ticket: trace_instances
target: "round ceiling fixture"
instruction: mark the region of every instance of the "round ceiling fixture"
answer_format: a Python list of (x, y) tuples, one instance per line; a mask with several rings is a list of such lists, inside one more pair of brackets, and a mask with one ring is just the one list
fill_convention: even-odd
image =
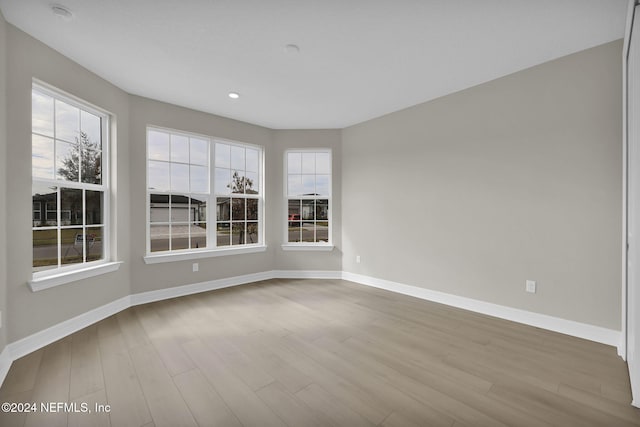
[(240, 96), (238, 92), (229, 92), (228, 96), (230, 97), (228, 98), (234, 99), (238, 99)]
[(52, 11), (53, 14), (65, 20), (69, 20), (73, 18), (73, 13), (66, 7), (62, 5), (58, 4), (52, 4), (50, 7)]
[(298, 45), (294, 44), (287, 44), (285, 47), (285, 49), (286, 53), (291, 54), (295, 54), (299, 53), (300, 49)]

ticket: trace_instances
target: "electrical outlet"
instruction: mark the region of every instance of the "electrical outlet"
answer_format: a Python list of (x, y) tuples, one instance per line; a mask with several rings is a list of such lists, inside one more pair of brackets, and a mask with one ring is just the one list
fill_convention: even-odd
[(356, 263), (360, 264), (359, 263), (361, 262), (361, 258), (358, 254), (356, 257)]
[(526, 292), (531, 293), (536, 293), (536, 282), (532, 280), (526, 280)]
[(198, 263), (194, 263), (193, 262), (192, 267), (193, 272), (198, 272), (199, 270), (199, 265)]

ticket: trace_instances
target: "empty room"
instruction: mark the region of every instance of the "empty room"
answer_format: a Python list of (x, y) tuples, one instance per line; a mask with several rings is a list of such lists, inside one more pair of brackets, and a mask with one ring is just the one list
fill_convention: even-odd
[(54, 427), (303, 426), (640, 426), (640, 243), (640, 131), (640, 9), (635, 0), (450, 1), (382, 0), (182, 0), (0, 0), (0, 426)]

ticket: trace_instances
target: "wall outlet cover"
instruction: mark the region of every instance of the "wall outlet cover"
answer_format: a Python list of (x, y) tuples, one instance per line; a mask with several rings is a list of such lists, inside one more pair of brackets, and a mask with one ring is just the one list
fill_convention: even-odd
[(536, 291), (536, 282), (532, 280), (526, 280), (526, 292), (533, 293), (537, 292)]

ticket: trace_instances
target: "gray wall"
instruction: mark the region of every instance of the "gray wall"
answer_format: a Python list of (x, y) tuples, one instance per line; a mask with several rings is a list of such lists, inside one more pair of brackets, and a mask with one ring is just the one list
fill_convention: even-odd
[(8, 72), (7, 101), (7, 159), (12, 159), (6, 163), (7, 185), (7, 203), (2, 205), (7, 211), (7, 267), (7, 308), (8, 340), (11, 342), (102, 305), (106, 304), (130, 293), (129, 263), (125, 262), (118, 272), (80, 281), (34, 293), (29, 289), (27, 283), (31, 278), (32, 266), (31, 221), (31, 92), (32, 78), (37, 78), (107, 110), (116, 116), (113, 124), (117, 127), (113, 144), (115, 158), (114, 189), (117, 196), (111, 203), (116, 212), (116, 248), (120, 260), (128, 261), (129, 257), (129, 168), (129, 151), (128, 130), (129, 102), (127, 94), (12, 26), (7, 24), (7, 66)]
[(0, 319), (2, 326), (0, 330), (0, 353), (7, 343), (6, 336), (7, 329), (6, 325), (7, 313), (6, 309), (7, 285), (7, 275), (6, 252), (7, 247), (6, 230), (6, 208), (7, 204), (6, 191), (7, 176), (6, 171), (7, 158), (6, 153), (7, 140), (6, 127), (6, 78), (7, 74), (6, 63), (6, 55), (7, 51), (6, 38), (7, 24), (1, 12), (0, 13), (0, 308), (1, 314)]
[[(341, 233), (341, 130), (277, 130), (275, 134), (275, 148), (274, 153), (269, 164), (271, 168), (270, 172), (274, 177), (276, 185), (269, 201), (275, 208), (273, 220), (270, 222), (275, 233), (273, 241), (277, 242), (275, 269), (280, 270), (319, 270), (338, 271), (342, 270)], [(304, 149), (307, 148), (332, 148), (332, 154), (332, 242), (335, 247), (332, 252), (312, 251), (285, 251), (281, 250), (281, 244), (285, 239), (285, 219), (288, 213), (284, 200), (284, 154), (287, 149)]]
[[(344, 254), (343, 270), (618, 330), (620, 326), (621, 252), (621, 41), (616, 41), (519, 72), (442, 98), (345, 129), (343, 133), (342, 221)], [(538, 294), (524, 292), (525, 279), (538, 281)], [(361, 264), (355, 264), (355, 255), (361, 255)]]
[[(0, 268), (7, 276), (7, 322), (8, 342), (14, 341), (129, 294), (282, 268), (299, 269), (339, 270), (341, 259), (339, 249), (331, 253), (297, 253), (283, 254), (280, 248), (284, 231), (282, 217), (282, 158), (285, 148), (330, 147), (339, 156), (340, 131), (309, 131), (281, 132), (164, 103), (127, 94), (12, 26), (1, 20), (0, 32), (6, 26), (7, 37), (0, 40), (0, 49), (7, 45), (8, 102), (12, 107), (0, 120), (7, 119), (7, 153), (0, 147), (0, 166), (10, 179), (2, 180), (0, 187), (0, 201), (4, 202), (4, 186), (8, 187), (6, 198), (12, 208), (0, 210), (0, 238), (4, 231), (3, 225), (5, 217), (10, 225), (5, 240), (10, 251), (0, 258), (0, 266), (11, 265), (10, 269)], [(125, 262), (118, 272), (33, 293), (26, 284), (31, 277), (31, 241), (24, 236), (31, 236), (30, 205), (31, 160), (30, 131), (31, 102), (30, 93), (32, 78), (36, 78), (109, 111), (115, 116), (113, 133), (116, 137), (112, 150), (112, 161), (116, 169), (112, 184), (115, 196), (112, 205), (115, 221), (112, 227), (116, 259)], [(266, 179), (265, 196), (267, 200), (265, 216), (267, 252), (149, 265), (144, 263), (146, 231), (145, 146), (147, 124), (183, 130), (260, 145), (265, 148)], [(339, 244), (340, 161), (334, 156), (335, 225), (333, 231), (334, 241)], [(194, 261), (200, 263), (200, 271), (193, 274), (191, 266)], [(3, 292), (0, 287), (0, 311)], [(5, 71), (1, 61), (0, 70)]]
[[(267, 223), (268, 234), (266, 238), (269, 246), (266, 252), (238, 255), (225, 256), (147, 265), (143, 260), (146, 250), (146, 165), (146, 128), (148, 124), (223, 138), (259, 145), (265, 147), (266, 177), (265, 197), (269, 198), (274, 187), (274, 178), (271, 174), (269, 166), (273, 144), (271, 130), (257, 126), (188, 109), (144, 98), (131, 96), (131, 161), (133, 166), (131, 172), (131, 188), (130, 215), (132, 223), (137, 225), (131, 228), (131, 242), (132, 293), (142, 292), (259, 272), (269, 271), (273, 269), (274, 248), (271, 223)], [(273, 218), (273, 206), (267, 204), (265, 218)], [(192, 272), (192, 262), (199, 262), (199, 272)]]
[[(619, 330), (620, 306), (620, 71), (619, 41), (567, 57), (489, 83), (344, 130), (277, 131), (129, 95), (0, 19), (0, 170), (7, 174), (0, 183), (0, 309), (4, 315), (0, 347), (129, 294), (267, 270), (345, 270), (611, 328)], [(34, 77), (108, 110), (115, 115), (114, 174), (115, 251), (124, 264), (118, 272), (33, 293), (26, 284), (31, 277), (30, 202), (30, 86)], [(191, 261), (147, 265), (142, 261), (145, 253), (145, 130), (147, 123), (265, 146), (267, 252), (200, 260), (200, 272), (191, 272)], [(331, 252), (284, 252), (280, 247), (284, 237), (283, 158), (286, 148), (328, 147), (333, 149), (333, 237), (336, 248)], [(523, 292), (525, 278), (539, 281), (539, 293), (533, 296)], [(362, 255), (362, 264), (354, 263), (355, 255)]]

